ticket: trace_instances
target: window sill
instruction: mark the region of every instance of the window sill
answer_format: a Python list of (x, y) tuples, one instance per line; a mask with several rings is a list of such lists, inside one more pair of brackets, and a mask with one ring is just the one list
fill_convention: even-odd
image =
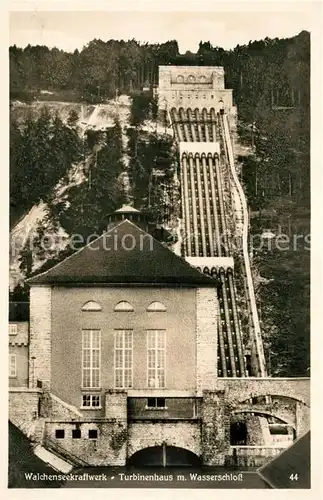
[(150, 407), (146, 406), (145, 409), (145, 410), (152, 411), (164, 411), (168, 410), (168, 407)]
[(81, 410), (101, 410), (102, 408), (102, 406), (91, 407), (89, 406), (85, 407), (81, 406), (80, 409)]
[(83, 392), (87, 392), (86, 393), (90, 394), (94, 392), (101, 392), (102, 390), (102, 388), (86, 388), (82, 387), (79, 389)]

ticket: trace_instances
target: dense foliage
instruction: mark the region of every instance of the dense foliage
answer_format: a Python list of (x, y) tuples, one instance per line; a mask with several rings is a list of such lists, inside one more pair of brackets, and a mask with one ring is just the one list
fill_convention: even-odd
[(93, 153), (88, 160), (85, 173), (87, 178), (86, 182), (71, 187), (68, 192), (67, 198), (60, 202), (53, 201), (50, 206), (52, 214), (69, 235), (76, 234), (80, 234), (85, 238), (90, 235), (100, 231), (104, 222), (104, 216), (108, 213), (113, 211), (120, 206), (124, 200), (123, 195), (123, 189), (119, 177), (123, 170), (121, 128), (119, 122), (115, 125), (104, 132), (95, 133), (96, 137), (96, 142), (91, 144)]
[(148, 211), (151, 215), (152, 220), (160, 222), (166, 219), (170, 209), (168, 205), (170, 200), (167, 193), (174, 189), (173, 182), (176, 157), (176, 150), (171, 136), (155, 132), (151, 133), (145, 131), (139, 128), (128, 128), (128, 136), (129, 176), (131, 181), (134, 203), (139, 208)]
[(283, 105), (294, 103), (309, 103), (309, 33), (303, 32), (297, 36), (287, 39), (268, 39), (251, 42), (247, 45), (238, 46), (232, 50), (225, 50), (219, 47), (213, 47), (210, 42), (200, 42), (197, 54), (188, 53), (181, 55), (175, 40), (160, 44), (142, 44), (134, 40), (124, 41), (110, 40), (106, 42), (96, 39), (87, 44), (80, 52), (68, 53), (56, 48), (50, 49), (45, 46), (27, 46), (24, 50), (15, 46), (10, 47), (10, 89), (13, 97), (22, 97), (42, 89), (54, 91), (75, 91), (78, 98), (83, 97), (87, 99), (95, 100), (121, 93), (127, 93), (158, 84), (158, 66), (168, 64), (191, 65), (213, 65), (224, 66), (226, 73), (226, 86), (233, 89), (236, 101), (241, 107), (241, 117), (250, 119), (254, 109), (261, 108), (272, 103)]
[[(38, 263), (37, 272), (48, 269), (65, 258), (84, 245), (88, 237), (92, 239), (101, 234), (104, 227), (106, 214), (115, 210), (125, 201), (123, 187), (120, 181), (120, 174), (123, 169), (122, 155), (121, 125), (117, 122), (114, 126), (103, 132), (93, 132), (88, 136), (87, 147), (88, 156), (83, 166), (83, 173), (86, 177), (83, 182), (71, 184), (62, 196), (57, 197), (54, 191), (47, 198), (47, 205), (45, 217), (38, 224), (35, 231), (31, 233), (20, 253), (19, 259), (20, 269), (25, 276), (31, 276), (35, 270), (34, 265)], [(58, 233), (58, 228), (62, 228), (66, 234), (65, 245), (61, 238), (57, 237)], [(48, 244), (45, 236), (49, 235)]]
[(260, 285), (260, 295), (262, 330), (265, 339), (267, 364), (270, 375), (275, 376), (309, 376), (310, 358), (310, 267), (309, 251), (296, 251), (292, 250), (280, 251), (274, 250), (265, 255), (259, 254), (256, 259), (257, 266), (263, 277), (269, 279), (268, 283)]
[[(286, 111), (267, 110), (266, 117), (258, 117), (252, 132), (253, 153), (243, 160), (243, 179), (251, 208), (255, 210), (260, 210), (264, 208), (276, 208), (277, 203), (283, 199), (288, 203), (309, 207), (310, 203), (310, 123), (309, 108), (305, 109), (300, 108)], [(248, 140), (245, 129), (240, 131), (242, 141)], [(249, 133), (249, 145), (250, 143), (250, 131)]]
[(40, 201), (46, 199), (60, 179), (67, 174), (72, 164), (80, 160), (82, 151), (82, 143), (76, 131), (63, 124), (59, 117), (50, 115), (48, 109), (44, 107), (39, 117), (35, 119), (30, 116), (21, 127), (13, 120), (10, 125), (10, 202), (12, 219), (17, 219), (24, 211)]

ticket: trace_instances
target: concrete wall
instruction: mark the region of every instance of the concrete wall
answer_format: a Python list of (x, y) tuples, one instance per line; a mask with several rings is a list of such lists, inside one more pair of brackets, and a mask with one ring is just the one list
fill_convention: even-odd
[[(196, 314), (195, 309), (196, 293), (195, 289), (117, 288), (74, 288), (54, 287), (52, 294), (52, 358), (51, 362), (52, 378), (52, 392), (68, 403), (80, 408), (81, 402), (81, 367), (82, 329), (90, 328), (101, 329), (101, 374), (102, 396), (104, 391), (114, 388), (114, 329), (133, 328), (133, 389), (147, 389), (147, 366), (146, 329), (166, 329), (166, 389), (195, 390), (196, 379), (195, 375), (196, 353), (195, 337), (196, 327)], [(98, 301), (103, 309), (99, 312), (81, 312), (82, 305), (89, 300)], [(145, 308), (153, 301), (162, 301), (167, 308), (166, 312), (148, 313)], [(134, 312), (114, 312), (114, 306), (121, 300), (129, 301), (134, 306)]]
[(206, 266), (210, 271), (214, 267), (218, 270), (221, 266), (225, 269), (229, 267), (234, 269), (234, 261), (233, 257), (203, 257), (199, 256), (197, 257), (185, 256), (185, 260), (193, 266), (195, 267), (199, 267), (203, 270)]
[(296, 406), (296, 433), (297, 437), (299, 437), (306, 433), (310, 428), (311, 421), (310, 420), (310, 409), (305, 405), (299, 402), (298, 402)]
[(129, 420), (136, 419), (171, 419), (169, 418), (190, 419), (197, 418), (199, 415), (200, 400), (196, 398), (165, 398), (166, 410), (150, 409), (152, 410), (147, 409), (147, 396), (142, 398), (128, 398), (128, 416)]
[(207, 389), (211, 390), (215, 387), (217, 376), (217, 319), (218, 313), (217, 290), (210, 288), (202, 288), (197, 290), (196, 303), (196, 316), (197, 320), (196, 339), (197, 358), (196, 359), (196, 386), (198, 392)]
[(9, 345), (23, 345), (27, 346), (28, 344), (29, 338), (28, 340), (29, 332), (29, 322), (27, 321), (12, 321), (8, 323), (11, 324), (17, 325), (17, 334), (13, 335), (9, 335)]
[(310, 406), (310, 379), (306, 378), (253, 378), (218, 378), (216, 381), (216, 389), (226, 391), (226, 397), (237, 402), (244, 402), (253, 397), (269, 395), (277, 396), (281, 396), (294, 399), (304, 403), (305, 405)]
[(199, 456), (201, 455), (201, 446), (200, 425), (195, 422), (174, 422), (170, 423), (148, 422), (134, 422), (128, 424), (128, 448), (127, 457), (129, 458), (138, 451), (148, 447), (160, 446), (164, 443), (168, 446), (176, 446), (190, 451)]
[(105, 417), (108, 418), (119, 419), (117, 420), (127, 422), (127, 391), (117, 391), (109, 390), (105, 395)]
[[(29, 359), (29, 383), (30, 387), (34, 386), (37, 380), (41, 380), (45, 389), (50, 390), (51, 372), (51, 287), (47, 286), (31, 286), (30, 291), (30, 336)], [(33, 356), (36, 359), (32, 360)]]
[[(125, 465), (126, 457), (127, 427), (125, 423), (113, 421), (91, 422), (61, 422), (47, 422), (45, 429), (45, 438), (44, 443), (46, 447), (46, 441), (53, 446), (57, 445), (60, 451), (65, 450), (75, 456), (94, 466), (111, 465)], [(81, 438), (72, 438), (72, 429), (81, 429)], [(64, 429), (65, 435), (63, 439), (55, 438), (57, 429)], [(97, 439), (89, 439), (89, 430), (97, 430), (98, 434)]]
[(237, 416), (248, 413), (253, 413), (257, 415), (262, 415), (266, 417), (273, 417), (281, 420), (285, 423), (289, 424), (296, 430), (296, 406), (291, 406), (289, 411), (285, 410), (280, 411), (280, 408), (274, 408), (276, 409), (271, 408), (267, 405), (240, 405), (239, 403), (238, 409), (233, 412)]
[[(179, 90), (168, 90), (160, 89), (158, 92), (158, 105), (161, 110), (166, 109), (170, 111), (173, 107), (177, 109), (182, 108), (186, 109), (191, 108), (193, 109), (198, 108), (201, 114), (203, 108), (209, 109), (213, 108), (217, 114), (223, 106), (226, 112), (230, 113), (233, 106), (232, 90), (228, 89), (224, 90), (202, 89), (191, 89)], [(220, 102), (222, 99), (223, 103)]]
[(199, 102), (201, 107), (214, 107), (217, 113), (220, 108), (219, 100), (222, 99), (224, 103), (224, 108), (229, 111), (232, 107), (232, 90), (225, 89), (224, 78), (224, 71), (223, 67), (200, 66), (159, 66), (159, 83), (158, 92), (159, 108), (164, 109), (174, 107), (178, 108), (197, 107)]
[(233, 467), (237, 468), (242, 467), (253, 467), (253, 468), (262, 466), (272, 460), (283, 451), (284, 451), (285, 447), (243, 447), (235, 446), (230, 448), (225, 459), (225, 465), (228, 467)]
[(187, 86), (194, 88), (194, 86), (219, 89), (224, 89), (224, 68), (219, 66), (183, 66), (169, 65), (163, 66), (162, 64), (159, 68), (159, 87), (163, 89), (172, 86), (176, 86), (179, 88), (184, 88)]
[(17, 345), (13, 345), (9, 344), (9, 354), (16, 354), (16, 377), (9, 377), (9, 387), (28, 387), (28, 346), (22, 345), (21, 346)]
[(9, 333), (9, 354), (16, 354), (16, 377), (9, 377), (9, 387), (28, 387), (28, 354), (29, 332), (29, 321), (13, 321), (9, 323), (17, 326), (17, 334), (11, 335)]
[(225, 400), (223, 391), (219, 391), (215, 392), (211, 391), (204, 391), (202, 406), (202, 447), (203, 461), (204, 465), (220, 465), (218, 466), (224, 465), (226, 456), (230, 448), (230, 409), (227, 405)]
[(245, 416), (245, 420), (247, 427), (247, 440), (246, 444), (251, 446), (256, 445), (266, 445), (263, 433), (262, 424), (262, 417), (250, 415)]
[(9, 420), (15, 425), (28, 437), (33, 437), (35, 433), (37, 425), (38, 407), (40, 395), (40, 391), (26, 388), (11, 388), (9, 391)]
[(83, 417), (82, 413), (75, 407), (66, 403), (56, 396), (48, 393), (44, 393), (41, 398), (41, 412), (42, 416), (47, 417), (54, 419), (72, 420), (79, 419)]
[[(257, 446), (272, 445), (272, 438), (270, 434), (268, 422), (266, 417), (261, 416), (248, 413), (238, 414), (240, 413), (233, 413), (230, 417), (230, 427), (233, 423), (240, 422), (245, 423), (247, 430), (246, 441), (245, 445)], [(235, 444), (231, 442), (231, 445)]]
[(216, 154), (220, 155), (220, 142), (180, 142), (179, 144), (180, 154), (180, 158), (183, 154), (187, 154), (193, 153), (195, 159), (195, 155), (198, 154), (202, 155), (204, 152), (207, 156), (209, 153), (213, 155)]

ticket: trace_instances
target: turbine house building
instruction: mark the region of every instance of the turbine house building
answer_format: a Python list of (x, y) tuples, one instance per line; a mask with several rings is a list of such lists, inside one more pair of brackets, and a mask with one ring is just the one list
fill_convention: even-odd
[(40, 404), (40, 415), (44, 417), (44, 443), (55, 447), (55, 443), (69, 453), (90, 464), (124, 464), (137, 450), (166, 442), (200, 456), (199, 419), (201, 410), (200, 399), (204, 390), (214, 390), (217, 370), (217, 280), (204, 275), (128, 220), (124, 220), (87, 246), (48, 271), (30, 279), (30, 356), (35, 361), (30, 366), (30, 390), (33, 384), (40, 386), (47, 396)]
[(232, 92), (224, 88), (224, 68), (164, 66), (160, 68), (158, 96), (160, 106), (173, 129), (180, 153), (181, 199), (181, 255), (177, 255), (149, 234), (147, 221), (139, 211), (126, 206), (107, 217), (106, 230), (102, 236), (49, 270), (30, 279), (29, 372), (28, 387), (10, 387), (9, 419), (37, 444), (75, 465), (163, 465), (184, 464), (260, 466), (309, 429), (309, 380), (305, 378), (271, 378), (267, 374), (248, 254), (248, 216), (245, 197), (237, 176), (234, 150), (236, 111), (232, 104)]

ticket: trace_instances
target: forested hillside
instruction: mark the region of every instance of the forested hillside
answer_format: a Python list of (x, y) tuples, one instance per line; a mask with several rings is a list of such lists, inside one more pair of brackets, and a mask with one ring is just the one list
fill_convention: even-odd
[[(234, 102), (238, 109), (238, 130), (240, 143), (246, 146), (249, 153), (239, 158), (242, 180), (250, 209), (252, 234), (260, 234), (269, 229), (276, 235), (282, 232), (290, 237), (301, 234), (304, 238), (309, 235), (310, 185), (310, 36), (307, 31), (291, 38), (259, 40), (228, 50), (212, 46), (211, 42), (200, 42), (197, 54), (180, 54), (175, 40), (160, 44), (141, 44), (137, 41), (93, 40), (81, 50), (70, 53), (42, 46), (10, 47), (10, 102), (60, 101), (82, 103), (86, 106), (105, 103), (124, 93), (131, 97), (129, 121), (121, 127), (117, 119), (104, 131), (88, 130), (82, 137), (79, 129), (80, 117), (71, 112), (67, 120), (43, 110), (38, 117), (30, 116), (22, 120), (12, 119), (10, 139), (10, 179), (11, 209), (14, 220), (39, 202), (46, 202), (47, 220), (37, 228), (35, 247), (41, 261), (44, 256), (38, 247), (39, 238), (46, 230), (46, 224), (60, 226), (69, 235), (74, 233), (89, 234), (101, 229), (102, 216), (125, 201), (129, 201), (122, 176), (125, 172), (135, 206), (147, 211), (157, 223), (169, 219), (175, 187), (173, 181), (176, 152), (171, 136), (161, 132), (161, 124), (157, 122), (157, 104), (152, 91), (158, 84), (158, 66), (164, 64), (225, 66), (226, 88), (233, 88)], [(259, 277), (257, 291), (269, 370), (274, 375), (307, 375), (309, 363), (309, 249), (303, 244), (282, 251), (264, 246), (254, 251), (254, 268)], [(80, 164), (84, 181), (69, 187), (65, 197), (54, 196), (53, 189), (62, 179), (67, 181), (71, 168)], [(35, 256), (26, 248), (21, 254), (21, 268), (26, 275), (30, 274)], [(66, 252), (62, 251), (48, 256), (44, 262), (47, 267), (63, 258)], [(160, 170), (164, 178), (152, 191), (153, 181)], [(147, 121), (156, 125), (155, 130), (146, 127)]]
[(244, 115), (250, 114), (251, 108), (260, 108), (273, 102), (282, 105), (293, 103), (309, 104), (309, 33), (303, 32), (297, 36), (289, 39), (268, 39), (250, 42), (229, 51), (218, 47), (213, 47), (210, 42), (201, 42), (197, 53), (179, 54), (178, 43), (174, 40), (161, 44), (141, 44), (135, 40), (125, 41), (110, 40), (106, 42), (95, 39), (85, 46), (81, 52), (68, 53), (57, 49), (49, 49), (45, 46), (28, 46), (24, 49), (10, 46), (10, 86), (12, 95), (23, 92), (36, 92), (41, 89), (56, 91), (60, 90), (77, 92), (85, 98), (99, 98), (114, 95), (116, 91), (120, 93), (128, 93), (146, 86), (158, 84), (158, 66), (165, 64), (194, 65), (213, 65), (224, 66), (226, 73), (226, 87), (233, 88), (236, 102), (245, 109)]
[[(250, 42), (229, 51), (214, 46), (209, 42), (201, 42), (197, 53), (179, 54), (178, 45), (175, 40), (160, 44), (141, 44), (135, 40), (125, 41), (110, 40), (106, 42), (94, 39), (79, 52), (70, 53), (41, 46), (28, 46), (24, 49), (10, 46), (10, 83), (11, 97), (22, 100), (51, 99), (100, 102), (117, 94), (137, 94), (142, 88), (158, 85), (158, 68), (159, 64), (214, 65), (225, 66), (226, 88), (232, 88), (235, 102), (238, 107), (242, 138), (253, 134), (252, 140), (257, 149), (258, 172), (252, 157), (247, 165), (246, 180), (250, 201), (255, 208), (259, 208), (276, 196), (290, 195), (295, 202), (309, 204), (309, 147), (310, 61), (310, 37), (308, 32), (302, 32), (297, 36), (287, 39), (268, 39)], [(39, 94), (42, 89), (53, 94)], [(249, 134), (245, 126), (252, 128)], [(268, 169), (268, 157), (271, 161)]]

